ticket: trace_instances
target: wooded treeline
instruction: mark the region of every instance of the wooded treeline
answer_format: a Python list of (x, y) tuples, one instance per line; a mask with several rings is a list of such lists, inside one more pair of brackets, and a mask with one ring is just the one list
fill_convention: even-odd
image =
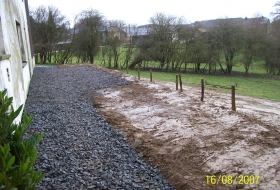
[(179, 71), (186, 70), (188, 64), (192, 64), (196, 73), (214, 73), (218, 70), (228, 74), (232, 74), (232, 69), (237, 62), (243, 64), (246, 75), (254, 61), (263, 61), (264, 68), (268, 74), (280, 75), (280, 20), (277, 18), (279, 14), (278, 8), (280, 4), (276, 4), (275, 20), (272, 22), (265, 18), (260, 16), (254, 18), (234, 19), (229, 18), (213, 20), (206, 23), (202, 22), (198, 22), (191, 24), (186, 24), (183, 18), (179, 18), (161, 13), (156, 14), (150, 18), (150, 24), (143, 26), (133, 26), (117, 20), (109, 21), (98, 11), (93, 9), (85, 10), (75, 16), (74, 28), (70, 28), (69, 22), (64, 15), (61, 14), (58, 8), (50, 6), (48, 7), (41, 6), (30, 12), (30, 16), (35, 55), (38, 63), (44, 64), (49, 63), (65, 64), (70, 63), (74, 56), (76, 62), (87, 62), (94, 63), (95, 59), (97, 55), (102, 64), (110, 68), (133, 68), (138, 65), (145, 64), (153, 62), (158, 69), (169, 71)]

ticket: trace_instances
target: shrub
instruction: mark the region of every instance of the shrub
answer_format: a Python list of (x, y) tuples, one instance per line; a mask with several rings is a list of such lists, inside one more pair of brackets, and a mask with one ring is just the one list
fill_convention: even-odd
[(20, 106), (15, 112), (12, 106), (12, 97), (8, 98), (6, 95), (7, 91), (3, 90), (4, 91), (0, 91), (0, 189), (35, 189), (36, 185), (42, 180), (44, 176), (41, 172), (35, 171), (34, 166), (35, 161), (38, 157), (38, 151), (36, 147), (41, 140), (45, 134), (34, 134), (28, 137), (24, 134), (27, 132), (29, 125), (32, 119), (32, 116), (28, 117), (24, 112), (22, 122), (18, 124), (12, 123), (21, 111), (23, 106)]

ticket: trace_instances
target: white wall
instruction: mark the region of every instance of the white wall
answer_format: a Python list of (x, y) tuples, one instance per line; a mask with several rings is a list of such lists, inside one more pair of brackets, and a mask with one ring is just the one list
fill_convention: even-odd
[(12, 91), (13, 93), (13, 86), (9, 84), (11, 84), (11, 83), (8, 78), (7, 72), (7, 68), (9, 72), (11, 70), (10, 67), (10, 61), (8, 60), (2, 60), (4, 61), (0, 61), (0, 77), (1, 75), (0, 80), (0, 90), (4, 90), (2, 89), (6, 88), (8, 92), (8, 96), (12, 96), (13, 95)]
[[(11, 56), (8, 58), (0, 61), (0, 90), (7, 89), (9, 96), (13, 96), (13, 106), (16, 110), (20, 105), (24, 104), (27, 96), (30, 81), (33, 71), (35, 65), (34, 60), (32, 56), (29, 42), (29, 32), (25, 8), (25, 0), (0, 0), (0, 12), (1, 24), (3, 43), (4, 48), (4, 52), (0, 52), (0, 54), (5, 55), (9, 54)], [(22, 61), (24, 58), (31, 64), (27, 64), (23, 69)], [(10, 80), (8, 80), (7, 69), (9, 70)], [(16, 122), (20, 121), (21, 117), (20, 115), (16, 120)], [(18, 35), (20, 35), (20, 41)], [(1, 33), (0, 36), (1, 39)]]

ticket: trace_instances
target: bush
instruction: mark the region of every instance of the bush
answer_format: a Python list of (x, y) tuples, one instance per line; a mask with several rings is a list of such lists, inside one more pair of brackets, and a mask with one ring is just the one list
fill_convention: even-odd
[(41, 140), (45, 134), (34, 134), (28, 137), (24, 136), (32, 119), (32, 116), (28, 117), (24, 112), (23, 118), (21, 123), (17, 124), (13, 123), (14, 119), (18, 116), (21, 111), (23, 106), (20, 106), (15, 112), (12, 106), (12, 97), (8, 98), (6, 95), (7, 91), (3, 90), (4, 91), (0, 91), (0, 189), (29, 189), (35, 189), (36, 185), (42, 180), (44, 176), (41, 172), (35, 171), (34, 166), (35, 161), (38, 157), (38, 151), (36, 147)]

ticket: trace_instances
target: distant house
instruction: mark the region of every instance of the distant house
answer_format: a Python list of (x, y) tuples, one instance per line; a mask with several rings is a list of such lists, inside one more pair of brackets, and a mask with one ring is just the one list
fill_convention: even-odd
[(130, 38), (130, 43), (135, 44), (137, 44), (139, 40), (140, 40), (144, 38), (148, 38), (151, 33), (152, 29), (152, 25), (148, 24), (147, 25), (143, 25), (136, 27), (124, 27), (123, 30), (127, 35), (126, 35), (129, 40)]
[[(150, 34), (151, 29), (151, 25), (147, 24), (149, 25), (143, 25), (135, 27), (131, 26), (122, 27), (122, 28), (111, 27), (107, 27), (107, 29), (103, 29), (99, 31), (103, 33), (103, 43), (106, 38), (106, 35), (111, 35), (114, 37), (118, 37), (120, 40), (122, 45), (127, 45), (133, 43), (133, 44), (137, 43), (138, 40), (142, 38), (148, 37)], [(80, 28), (78, 27), (77, 27), (69, 30), (69, 41), (67, 41), (67, 43), (70, 42), (74, 35), (80, 32)]]
[(129, 35), (126, 31), (125, 32), (123, 28), (114, 27), (110, 27), (107, 31), (105, 31), (106, 34), (104, 38), (106, 38), (106, 35), (110, 36), (111, 38), (115, 38), (117, 37), (120, 41), (122, 45), (125, 45), (130, 43)]
[(121, 44), (123, 45), (136, 44), (139, 39), (142, 38), (149, 36), (150, 26), (151, 25), (144, 25), (136, 27), (132, 26), (127, 26), (120, 29), (116, 28), (113, 27), (109, 28), (109, 31), (113, 37), (117, 37), (121, 40)]
[[(146, 24), (148, 25), (143, 25), (136, 27), (132, 28), (130, 27), (126, 27), (122, 30), (126, 32), (128, 37), (131, 39), (131, 43), (136, 44), (140, 41), (138, 40), (147, 39), (151, 36), (149, 35), (153, 34), (155, 31), (155, 26), (154, 28), (152, 24)], [(169, 32), (171, 36), (173, 41), (174, 41), (178, 40), (179, 36), (178, 31), (175, 30), (176, 27), (179, 27), (186, 30), (191, 27), (193, 27), (193, 25), (191, 24), (185, 24), (187, 25), (183, 25), (173, 26), (173, 32)]]
[[(30, 28), (28, 9), (28, 0), (1, 0), (0, 3), (0, 90), (7, 89), (8, 95), (13, 97), (13, 106), (16, 110), (20, 105), (24, 104), (27, 97), (28, 90), (30, 81), (32, 76), (35, 65), (33, 54), (31, 37), (30, 32)], [(20, 115), (16, 120), (16, 122), (20, 121), (21, 117), (21, 113)]]
[[(247, 18), (227, 18), (228, 20), (240, 25), (244, 27), (248, 27), (249, 26), (253, 23), (257, 23), (262, 25), (267, 28), (266, 32), (269, 33), (269, 29), (270, 21), (268, 18), (264, 17), (249, 18), (245, 17)], [(218, 26), (221, 21), (225, 19), (216, 19), (214, 20), (210, 20), (198, 21), (192, 24), (196, 27), (200, 29), (199, 30), (202, 32), (205, 32), (214, 27)]]

